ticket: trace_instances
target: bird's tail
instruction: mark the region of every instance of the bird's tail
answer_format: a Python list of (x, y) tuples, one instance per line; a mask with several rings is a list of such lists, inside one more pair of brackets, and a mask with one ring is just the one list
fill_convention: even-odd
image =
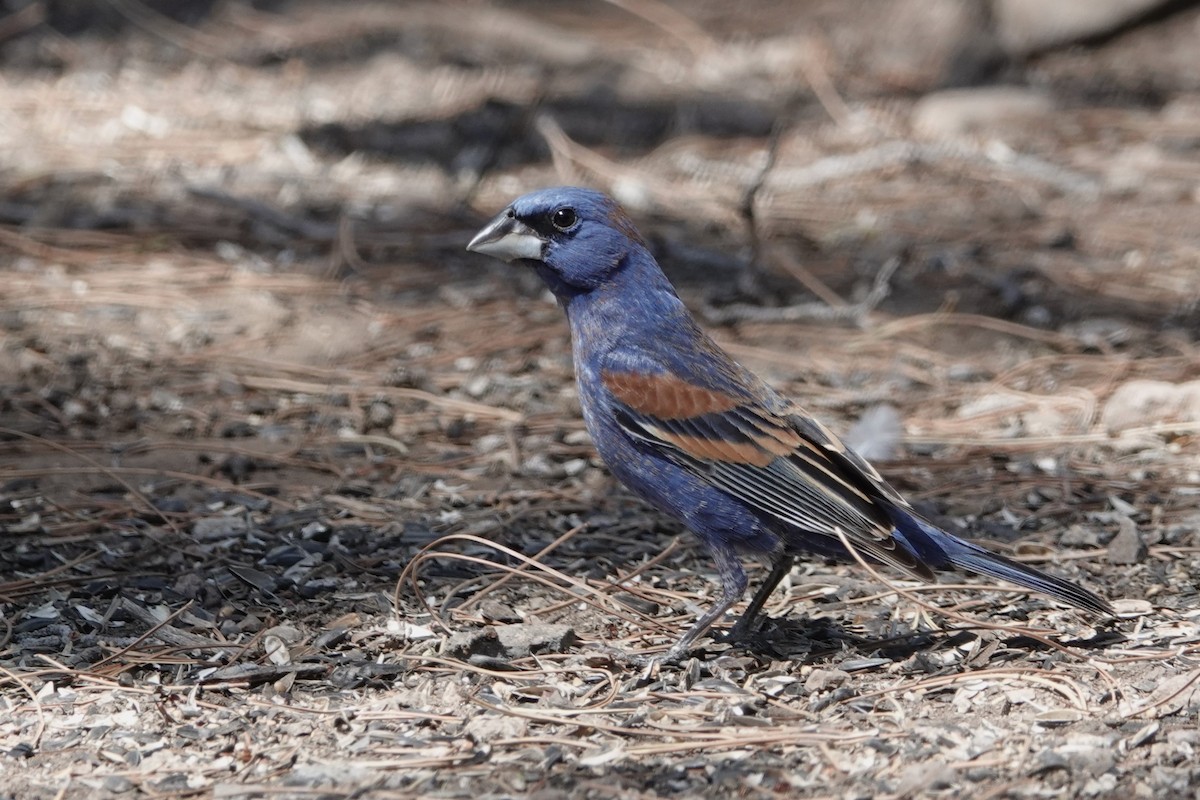
[(916, 516), (897, 509), (893, 516), (899, 534), (922, 558), (935, 567), (953, 567), (1007, 581), (1049, 595), (1075, 607), (1101, 615), (1111, 615), (1115, 612), (1107, 600), (1074, 583), (1045, 573), (958, 538)]

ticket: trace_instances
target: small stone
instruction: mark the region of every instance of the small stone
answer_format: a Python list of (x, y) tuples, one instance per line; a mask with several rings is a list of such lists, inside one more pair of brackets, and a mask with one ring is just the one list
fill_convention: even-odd
[(474, 447), (477, 452), (483, 454), (490, 453), (508, 446), (509, 437), (503, 434), (487, 434), (474, 439)]
[(500, 643), (509, 657), (518, 658), (535, 653), (561, 653), (575, 643), (576, 635), (570, 626), (559, 624), (548, 624), (528, 623), (502, 626), (497, 629)]
[(429, 375), (424, 370), (404, 364), (397, 364), (385, 377), (383, 381), (385, 385), (404, 388), (427, 389), (430, 385)]
[(473, 655), (497, 655), (500, 649), (497, 639), (496, 630), (492, 625), (483, 628), (471, 629), (458, 632), (452, 635), (445, 643), (442, 652), (447, 655), (458, 658), (467, 658)]
[(978, 78), (999, 51), (988, 29), (984, 4), (957, 0), (895, 0), (878, 5), (875, 22), (860, 28), (868, 38), (866, 49), (870, 52), (868, 68), (889, 84), (915, 89), (942, 84), (960, 85)]
[(1131, 750), (1149, 742), (1153, 741), (1161, 726), (1159, 722), (1150, 722), (1141, 728), (1122, 742), (1124, 750)]
[(585, 471), (588, 467), (589, 463), (587, 459), (582, 458), (568, 460), (562, 464), (562, 468), (565, 475), (569, 477), (578, 475)]
[(511, 606), (494, 600), (485, 600), (480, 603), (479, 610), (482, 617), (490, 622), (509, 623), (519, 623), (521, 618)]
[(902, 796), (926, 796), (931, 792), (953, 786), (956, 778), (954, 768), (936, 759), (932, 760), (911, 764), (902, 771), (897, 784), (897, 795)]
[(1048, 96), (1038, 91), (1011, 87), (979, 88), (947, 90), (928, 94), (915, 104), (912, 114), (912, 127), (917, 133), (930, 138), (937, 139), (984, 133), (1001, 128), (1010, 128), (1050, 117), (1055, 111), (1054, 105)]
[(1129, 565), (1139, 563), (1144, 560), (1147, 554), (1147, 548), (1138, 531), (1136, 523), (1127, 517), (1123, 516), (1118, 518), (1119, 531), (1115, 537), (1108, 543), (1107, 556), (1109, 562), (1118, 565)]
[(1062, 749), (1067, 759), (1069, 769), (1073, 774), (1096, 778), (1110, 772), (1115, 764), (1114, 748), (1106, 746), (1094, 746), (1082, 744), (1073, 746), (1068, 746)]
[(35, 753), (33, 746), (28, 743), (22, 742), (11, 748), (7, 753), (10, 758), (19, 759), (25, 759), (32, 758)]
[(249, 527), (248, 522), (243, 517), (227, 516), (197, 519), (193, 524), (192, 535), (197, 541), (207, 541), (240, 536), (246, 533)]
[(1162, 381), (1143, 379), (1137, 379), (1125, 382), (1114, 391), (1105, 404), (1100, 419), (1110, 433), (1136, 427), (1146, 427), (1159, 422), (1190, 422), (1200, 420), (1200, 381), (1192, 381), (1179, 384)]
[(368, 404), (364, 409), (362, 428), (362, 433), (368, 433), (376, 430), (389, 431), (395, 421), (395, 410), (389, 401), (382, 399), (376, 399)]
[(563, 436), (563, 443), (568, 445), (575, 446), (587, 445), (591, 444), (591, 439), (588, 433), (584, 430), (580, 429), (569, 432)]
[(1050, 4), (1043, 0), (992, 0), (991, 13), (996, 34), (1006, 53), (1018, 57), (1105, 34), (1166, 4), (1166, 0), (1058, 0)]
[(1065, 725), (1079, 721), (1083, 717), (1078, 710), (1065, 708), (1055, 708), (1038, 713), (1035, 717), (1036, 722), (1043, 727), (1056, 727)]
[(1082, 795), (1090, 797), (1101, 796), (1110, 797), (1117, 784), (1117, 779), (1115, 775), (1109, 774), (1105, 774), (1089, 780), (1085, 783), (1082, 790)]
[(832, 669), (814, 668), (805, 681), (805, 688), (812, 693), (841, 685), (850, 678), (849, 673), (842, 670)]
[(1095, 547), (1099, 545), (1099, 537), (1095, 529), (1082, 525), (1070, 525), (1059, 538), (1059, 546), (1064, 547), (1071, 547), (1078, 548)]
[(1048, 749), (1038, 754), (1035, 758), (1036, 766), (1035, 773), (1044, 772), (1060, 769), (1069, 770), (1068, 760), (1061, 754), (1053, 750)]
[(124, 793), (134, 789), (134, 783), (129, 779), (123, 776), (117, 775), (108, 775), (103, 782), (104, 789), (110, 792), (117, 793)]
[(569, 648), (577, 640), (573, 629), (566, 625), (532, 623), (494, 626), (457, 633), (450, 637), (445, 646), (443, 652), (454, 657), (465, 658), (476, 656), (514, 659), (521, 658), (537, 653), (559, 653)]
[(467, 394), (475, 398), (481, 398), (491, 389), (492, 381), (488, 376), (482, 375), (473, 378), (467, 382), (465, 386), (463, 387)]
[(82, 402), (74, 398), (70, 398), (64, 402), (61, 409), (64, 416), (69, 420), (75, 421), (87, 415), (88, 413), (88, 407)]

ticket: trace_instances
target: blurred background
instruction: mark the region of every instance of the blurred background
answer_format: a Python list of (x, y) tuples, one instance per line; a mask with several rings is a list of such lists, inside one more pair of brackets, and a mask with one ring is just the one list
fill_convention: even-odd
[[(11, 669), (168, 682), (235, 665), (262, 682), (297, 676), (253, 647), (283, 620), (309, 656), (380, 662), (397, 646), (384, 627), (394, 609), (417, 612), (395, 582), (420, 549), (446, 534), (475, 534), (533, 556), (582, 524), (593, 532), (556, 549), (552, 563), (598, 582), (660, 554), (677, 532), (623, 495), (595, 460), (577, 414), (565, 322), (534, 277), (463, 250), (472, 233), (516, 195), (544, 185), (583, 184), (609, 191), (625, 204), (686, 300), (730, 351), (841, 431), (882, 402), (899, 412), (885, 474), (926, 509), (1036, 562), (1055, 549), (1086, 553), (1055, 568), (1107, 594), (1173, 609), (1195, 605), (1200, 451), (1200, 4), (1175, 0), (804, 0), (800, 2), (471, 1), (0, 0), (0, 609), (7, 624), (0, 659)], [(543, 589), (511, 586), (487, 615), (462, 599), (477, 567), (425, 563), (428, 585), (455, 628), (522, 615)], [(630, 642), (662, 615), (649, 611), (638, 626), (568, 615), (583, 639)], [(872, 590), (842, 583), (814, 602), (831, 603)], [(711, 569), (689, 549), (664, 563)], [(10, 747), (31, 736), (18, 722), (0, 732)], [(668, 589), (691, 574), (667, 569), (659, 583)], [(862, 623), (884, 631), (889, 608)], [(320, 669), (300, 676), (322, 692)], [(343, 685), (372, 685), (369, 669)]]

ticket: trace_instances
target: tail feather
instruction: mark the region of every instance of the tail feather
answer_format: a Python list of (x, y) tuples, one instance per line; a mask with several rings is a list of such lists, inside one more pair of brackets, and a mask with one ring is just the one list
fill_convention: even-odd
[(1094, 593), (1072, 582), (1056, 577), (969, 543), (959, 541), (958, 546), (947, 548), (947, 555), (952, 565), (958, 568), (1011, 582), (1044, 593), (1076, 607), (1101, 615), (1110, 615), (1115, 612), (1108, 602)]
[[(1078, 608), (1100, 615), (1111, 615), (1115, 612), (1107, 600), (1074, 583), (1048, 574), (958, 538), (912, 515), (897, 515), (897, 532), (933, 567), (953, 567), (1007, 581), (1048, 595)], [(944, 560), (938, 564), (938, 554)]]

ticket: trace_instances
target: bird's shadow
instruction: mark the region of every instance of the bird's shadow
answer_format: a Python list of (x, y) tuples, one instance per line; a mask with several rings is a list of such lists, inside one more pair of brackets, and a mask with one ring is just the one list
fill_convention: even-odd
[[(720, 643), (761, 659), (794, 661), (804, 664), (828, 663), (834, 666), (871, 666), (866, 660), (880, 659), (880, 662), (901, 662), (911, 658), (963, 646), (984, 636), (997, 643), (997, 649), (1011, 654), (1041, 652), (1054, 649), (1043, 641), (1022, 634), (1012, 635), (987, 629), (932, 629), (901, 631), (884, 635), (867, 631), (860, 626), (848, 626), (828, 617), (802, 617), (767, 618), (753, 631), (735, 640), (718, 637)], [(1091, 650), (1102, 649), (1125, 640), (1124, 634), (1114, 629), (1103, 629), (1087, 639), (1055, 640), (1063, 647)]]

